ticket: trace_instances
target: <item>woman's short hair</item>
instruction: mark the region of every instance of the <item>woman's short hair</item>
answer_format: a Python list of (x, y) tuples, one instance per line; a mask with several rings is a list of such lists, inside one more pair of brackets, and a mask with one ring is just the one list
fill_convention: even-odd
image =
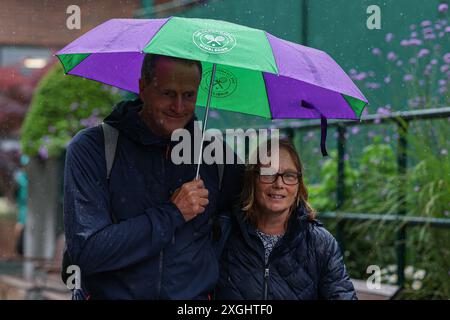
[[(259, 169), (261, 166), (261, 162), (259, 156), (259, 150), (261, 143), (255, 151), (256, 153), (257, 164), (247, 164), (244, 177), (243, 189), (241, 195), (241, 201), (243, 210), (253, 226), (257, 226), (259, 218), (257, 212), (255, 212), (255, 186), (258, 179)], [(300, 205), (303, 205), (308, 215), (309, 219), (314, 219), (316, 213), (308, 202), (308, 192), (303, 179), (303, 166), (295, 147), (288, 139), (279, 139), (279, 150), (283, 149), (287, 151), (291, 157), (295, 165), (298, 172), (300, 173), (297, 196), (291, 211)], [(267, 143), (266, 150), (271, 151), (271, 141), (270, 139), (262, 143)]]

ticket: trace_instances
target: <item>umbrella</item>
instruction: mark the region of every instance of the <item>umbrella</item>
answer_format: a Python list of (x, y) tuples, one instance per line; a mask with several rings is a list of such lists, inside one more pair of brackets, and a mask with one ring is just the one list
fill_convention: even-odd
[(172, 17), (164, 19), (112, 19), (103, 23), (80, 37), (56, 53), (64, 67), (65, 73), (95, 80), (129, 91), (139, 93), (138, 82), (144, 55), (150, 53), (202, 61), (203, 73), (196, 104), (207, 108), (203, 124), (203, 134), (205, 131), (209, 107), (248, 114), (273, 119), (320, 118), (322, 127), (321, 148), (323, 156), (327, 155), (325, 144), (327, 119), (349, 119), (358, 120), (368, 101), (338, 64), (325, 52), (280, 39), (262, 30), (218, 20)]

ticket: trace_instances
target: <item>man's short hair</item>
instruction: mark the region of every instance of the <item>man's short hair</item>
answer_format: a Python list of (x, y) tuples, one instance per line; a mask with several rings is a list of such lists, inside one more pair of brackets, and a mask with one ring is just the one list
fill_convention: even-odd
[(154, 76), (156, 63), (160, 58), (165, 57), (190, 65), (195, 65), (198, 67), (200, 74), (200, 78), (202, 75), (202, 65), (200, 61), (181, 58), (176, 57), (166, 56), (155, 54), (145, 54), (145, 56), (142, 64), (141, 73), (141, 77), (147, 84), (153, 80)]

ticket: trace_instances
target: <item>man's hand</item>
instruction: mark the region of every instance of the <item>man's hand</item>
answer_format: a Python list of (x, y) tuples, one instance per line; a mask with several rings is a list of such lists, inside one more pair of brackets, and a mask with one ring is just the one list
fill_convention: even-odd
[(207, 205), (209, 203), (208, 198), (208, 190), (204, 186), (204, 182), (200, 179), (185, 183), (172, 194), (171, 201), (175, 204), (182, 214), (185, 220), (188, 221), (194, 218), (199, 214), (204, 212)]

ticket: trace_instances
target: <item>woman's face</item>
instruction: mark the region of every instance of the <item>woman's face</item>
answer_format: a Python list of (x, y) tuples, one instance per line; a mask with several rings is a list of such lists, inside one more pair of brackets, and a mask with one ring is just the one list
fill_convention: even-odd
[[(258, 173), (255, 188), (255, 200), (257, 209), (262, 213), (268, 213), (279, 214), (288, 213), (290, 208), (295, 202), (299, 186), (298, 184), (292, 185), (288, 185), (283, 182), (282, 177), (278, 176), (276, 180), (272, 183), (262, 183)], [(295, 165), (293, 160), (287, 150), (280, 149), (279, 154), (279, 166), (278, 173), (288, 173), (297, 174), (298, 170)], [(268, 165), (263, 165), (263, 167), (268, 167)]]

